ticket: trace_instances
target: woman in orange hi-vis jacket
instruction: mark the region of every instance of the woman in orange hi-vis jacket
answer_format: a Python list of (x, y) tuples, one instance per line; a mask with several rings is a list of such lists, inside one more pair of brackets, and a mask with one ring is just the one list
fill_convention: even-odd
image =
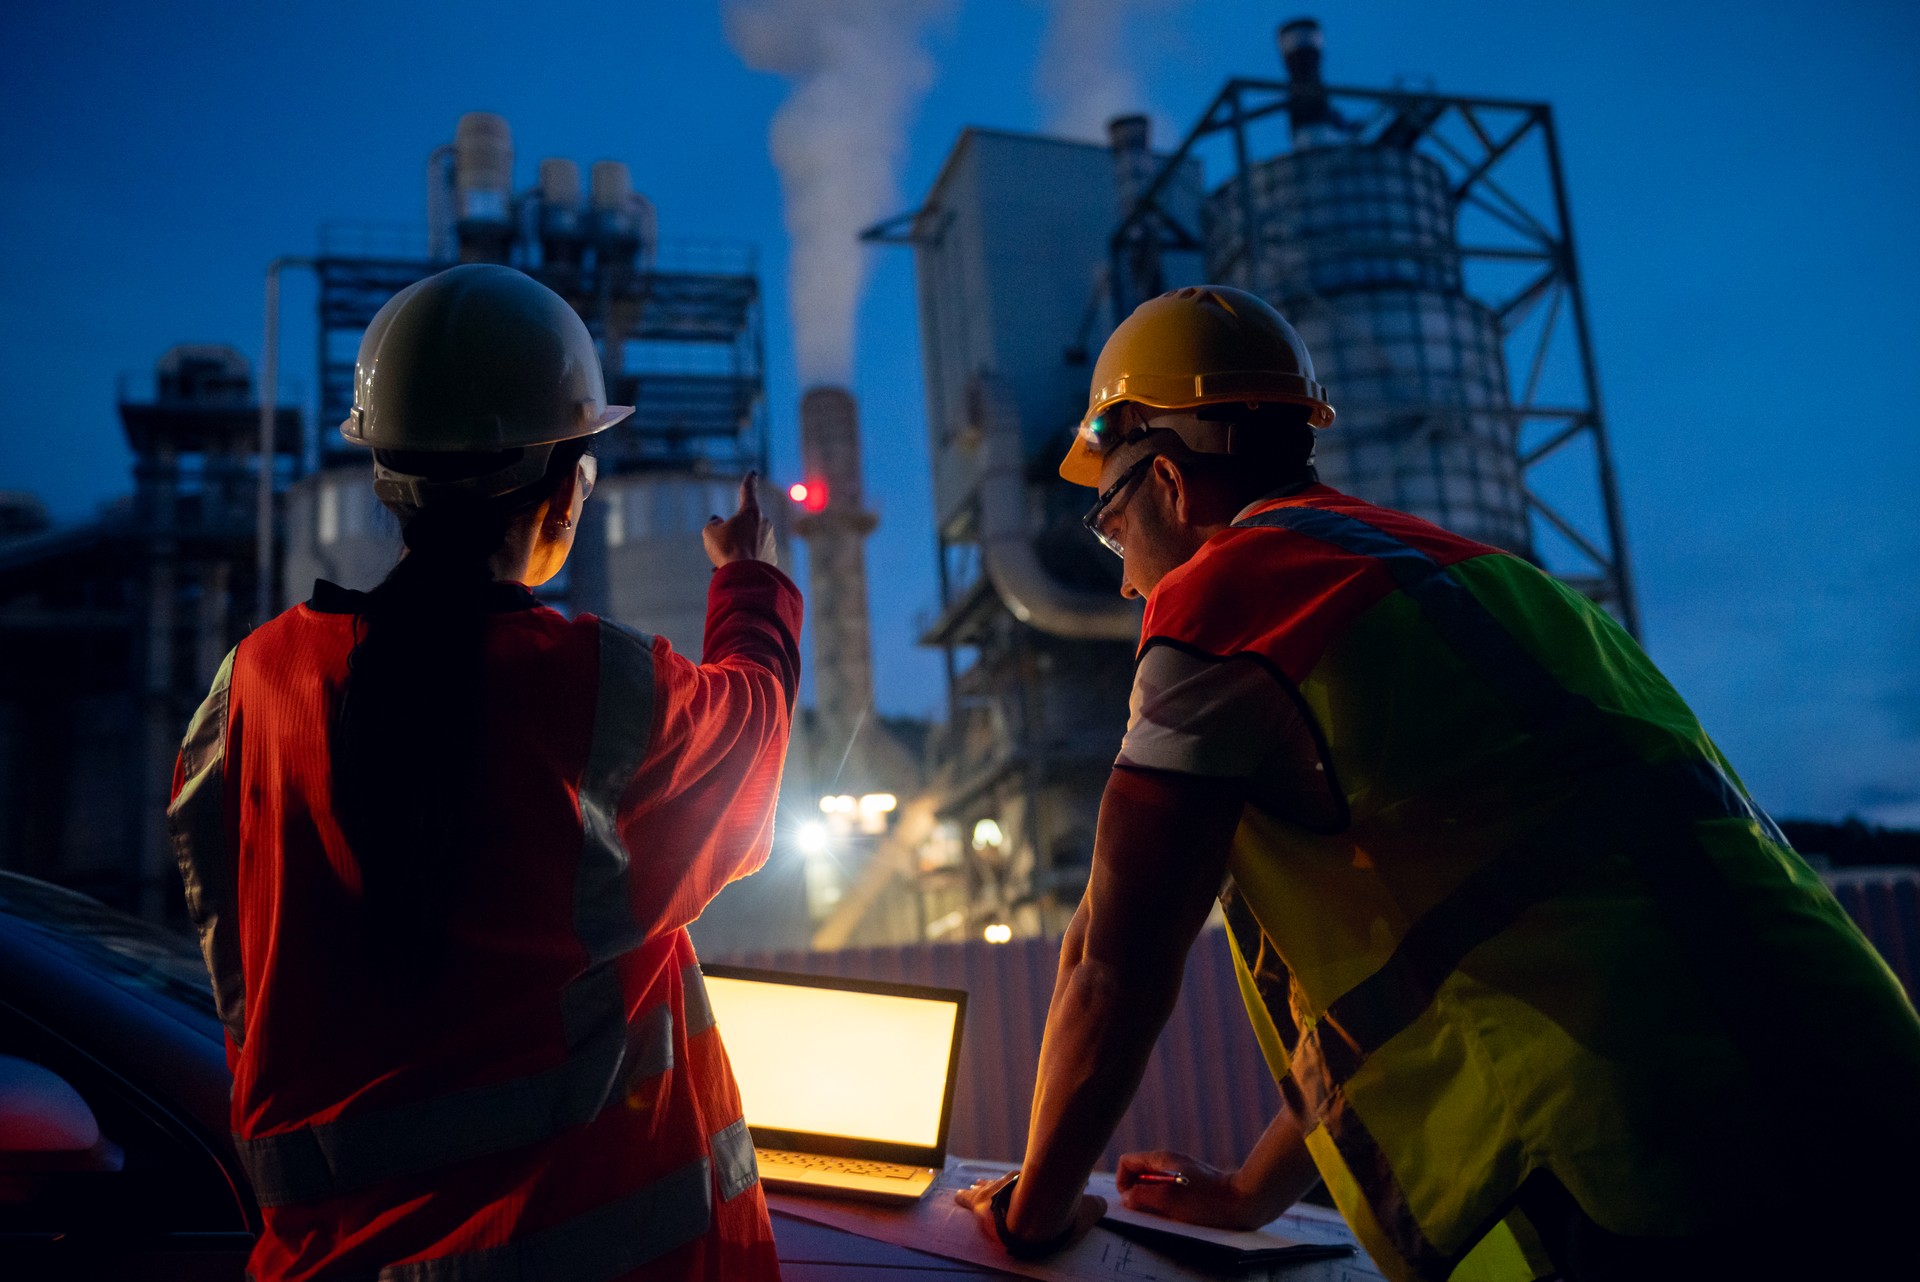
[(226, 660), (183, 745), (170, 814), (178, 859), (228, 1039), (235, 1141), (263, 1211), (250, 1273), (261, 1282), (343, 1277), (389, 1282), (777, 1278), (777, 1259), (738, 1096), (685, 928), (724, 885), (765, 861), (798, 675), (799, 592), (773, 564), (773, 538), (748, 477), (738, 513), (703, 532), (714, 570), (700, 665), (655, 639), (588, 615), (567, 620), (530, 593), (562, 567), (595, 473), (588, 440), (632, 411), (605, 403), (601, 369), (584, 325), (557, 295), (507, 267), (460, 266), (402, 291), (379, 312), (362, 343), (347, 437), (374, 450), (376, 493), (400, 519), (407, 552), (385, 582), (365, 595), (329, 585), (251, 634)]

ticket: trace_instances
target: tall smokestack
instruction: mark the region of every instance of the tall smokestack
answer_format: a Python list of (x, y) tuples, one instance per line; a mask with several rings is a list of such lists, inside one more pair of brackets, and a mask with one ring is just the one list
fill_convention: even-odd
[(1289, 78), (1291, 90), (1287, 109), (1294, 143), (1297, 148), (1332, 145), (1347, 140), (1343, 123), (1329, 102), (1322, 76), (1324, 37), (1320, 24), (1314, 18), (1298, 18), (1283, 24), (1277, 32), (1278, 47)]
[(863, 507), (857, 406), (850, 392), (838, 386), (817, 386), (804, 393), (800, 408), (805, 516), (795, 524), (809, 551), (809, 594), (813, 605), (812, 634), (815, 697), (823, 758), (835, 761), (849, 749), (873, 701), (870, 629), (863, 546), (878, 520)]
[[(1115, 116), (1107, 124), (1110, 153), (1114, 169), (1116, 201), (1120, 218), (1128, 215), (1156, 173), (1150, 145), (1150, 120), (1144, 113)], [(1149, 218), (1134, 222), (1127, 227), (1125, 262), (1130, 296), (1135, 302), (1154, 297), (1164, 291), (1156, 224)]]

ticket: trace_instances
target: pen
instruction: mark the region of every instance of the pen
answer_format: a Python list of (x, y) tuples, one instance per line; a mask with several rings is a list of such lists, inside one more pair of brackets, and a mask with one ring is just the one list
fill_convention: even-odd
[(1181, 1172), (1175, 1171), (1145, 1170), (1134, 1173), (1134, 1182), (1146, 1184), (1168, 1184), (1186, 1188), (1190, 1182), (1188, 1176)]

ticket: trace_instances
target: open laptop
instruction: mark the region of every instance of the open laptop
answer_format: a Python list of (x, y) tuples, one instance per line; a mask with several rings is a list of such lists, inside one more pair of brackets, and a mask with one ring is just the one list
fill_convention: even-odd
[(762, 1181), (771, 1188), (907, 1203), (923, 1195), (944, 1166), (967, 995), (965, 991), (704, 964), (706, 990), (740, 1090)]

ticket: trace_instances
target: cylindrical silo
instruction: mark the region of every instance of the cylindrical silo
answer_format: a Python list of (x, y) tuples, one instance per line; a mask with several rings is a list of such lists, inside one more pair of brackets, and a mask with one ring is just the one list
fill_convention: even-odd
[(584, 234), (582, 214), (582, 188), (580, 171), (576, 162), (565, 158), (547, 158), (540, 161), (539, 174), (540, 209), (539, 228), (543, 264), (549, 267), (579, 265)]
[(1328, 387), (1340, 418), (1319, 442), (1322, 479), (1363, 498), (1425, 517), (1468, 537), (1526, 554), (1530, 538), (1498, 318), (1463, 292), (1451, 183), (1441, 165), (1413, 151), (1345, 142), (1298, 150), (1251, 165), (1209, 195), (1202, 212), (1208, 277), (1264, 295), (1290, 319), (1309, 346), (1319, 379)]

